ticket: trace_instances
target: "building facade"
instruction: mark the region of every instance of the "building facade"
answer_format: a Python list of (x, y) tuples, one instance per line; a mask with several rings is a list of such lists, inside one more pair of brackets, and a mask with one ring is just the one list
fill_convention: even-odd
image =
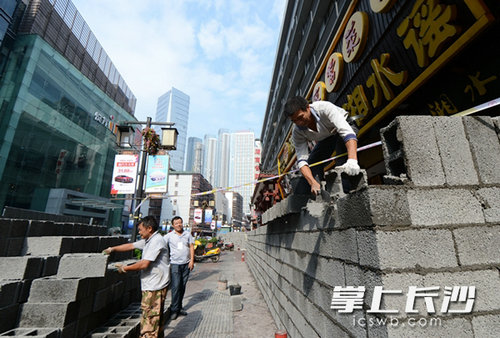
[(185, 171), (197, 173), (202, 173), (203, 153), (203, 143), (201, 139), (196, 137), (189, 137), (186, 150), (186, 160)]
[(216, 164), (217, 152), (216, 153), (217, 147), (217, 138), (211, 135), (205, 135), (204, 140), (203, 149), (204, 147), (203, 158), (203, 175), (211, 185), (216, 186), (217, 168)]
[(254, 187), (253, 183), (254, 181), (254, 166), (255, 144), (254, 133), (251, 131), (241, 131), (232, 133), (231, 156), (231, 186), (234, 187), (234, 191), (238, 192), (243, 198), (243, 214), (250, 214), (250, 205)]
[(243, 197), (238, 192), (232, 191), (225, 191), (225, 195), (229, 203), (228, 222), (230, 224), (234, 227), (233, 228), (239, 229), (241, 228), (244, 215), (243, 212)]
[(228, 187), (230, 174), (230, 160), (231, 138), (231, 134), (229, 130), (224, 129), (220, 129), (218, 133), (216, 157), (217, 177), (216, 186), (222, 188)]
[[(50, 1), (29, 1), (15, 37), (4, 40), (2, 47), (9, 46), (1, 78), (0, 97), (0, 209), (6, 206), (45, 211), (52, 189), (65, 189), (89, 196), (109, 198), (116, 147), (117, 122), (125, 120), (134, 120), (135, 98), (74, 6), (70, 1), (58, 1), (56, 7)], [(73, 213), (113, 210), (113, 206), (96, 203), (91, 206), (82, 204), (80, 196), (66, 199), (66, 210), (73, 210)], [(118, 225), (121, 221), (121, 209), (117, 209), (108, 219), (109, 224)]]
[[(176, 150), (170, 152), (171, 164), (171, 168), (177, 171), (182, 171), (184, 168), (184, 163), (186, 147), (189, 112), (189, 104), (190, 100), (189, 96), (176, 88), (172, 87), (173, 88), (158, 98), (157, 110), (155, 120), (157, 122), (170, 122), (175, 123), (174, 127), (177, 129), (178, 133)], [(161, 132), (161, 128), (156, 128), (158, 133)]]
[[(470, 114), (483, 104), (488, 108), (480, 113), (495, 115), (494, 100), (499, 97), (500, 85), (499, 51), (487, 48), (500, 32), (497, 16), (500, 11), (498, 0), (457, 2), (442, 0), (430, 2), (422, 1), (325, 1), (289, 1), (286, 6), (261, 136), (263, 147), (262, 170), (274, 174), (291, 171), (295, 162), (294, 148), (290, 141), (292, 123), (283, 113), (284, 104), (291, 96), (300, 95), (310, 101), (325, 100), (343, 108), (354, 117), (359, 129), (358, 147), (367, 146), (380, 140), (379, 130), (399, 115), (430, 115), (451, 116), (461, 113)], [(361, 168), (366, 169), (370, 183), (382, 183), (385, 168), (380, 147), (373, 147), (357, 154)], [(274, 183), (286, 185), (281, 179)], [(275, 198), (279, 189), (274, 188)]]

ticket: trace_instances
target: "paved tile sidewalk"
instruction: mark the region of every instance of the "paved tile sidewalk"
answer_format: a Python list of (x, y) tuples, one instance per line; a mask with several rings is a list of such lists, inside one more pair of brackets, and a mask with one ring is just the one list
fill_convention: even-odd
[[(274, 337), (276, 327), (262, 296), (245, 262), (241, 262), (241, 250), (231, 252), (223, 252), (218, 263), (207, 262), (196, 263), (194, 271), (191, 273), (184, 299), (184, 309), (188, 312), (188, 316), (180, 316), (175, 320), (171, 321), (167, 319), (165, 330), (165, 337), (266, 337)], [(222, 273), (228, 280), (228, 285), (237, 284), (241, 285), (241, 295), (243, 307), (241, 311), (232, 311), (231, 297), (228, 289), (224, 291), (217, 291), (217, 283)], [(167, 295), (166, 307), (170, 304), (170, 291)]]

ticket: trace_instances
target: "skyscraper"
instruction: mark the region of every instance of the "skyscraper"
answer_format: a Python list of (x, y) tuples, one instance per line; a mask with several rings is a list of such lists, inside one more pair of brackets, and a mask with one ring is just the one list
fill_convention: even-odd
[[(254, 156), (255, 152), (254, 135), (253, 131), (239, 131), (241, 132), (236, 132), (231, 135), (231, 176), (230, 185), (237, 187), (233, 190), (241, 194), (243, 198), (243, 210), (244, 214), (250, 214), (250, 209), (249, 205), (252, 196), (254, 187), (253, 184), (243, 185), (254, 181)], [(240, 187), (235, 186), (244, 185)]]
[(196, 137), (188, 137), (188, 143), (186, 153), (186, 160), (185, 171), (189, 172), (200, 173), (202, 172), (203, 152), (203, 144), (201, 139)]
[(216, 169), (216, 187), (228, 187), (229, 183), (230, 171), (230, 149), (231, 135), (229, 130), (224, 129), (220, 129), (218, 135), (217, 144)]
[[(175, 123), (174, 127), (178, 130), (177, 149), (170, 152), (171, 168), (177, 171), (182, 171), (184, 167), (184, 157), (186, 146), (187, 132), (189, 112), (189, 106), (190, 96), (173, 87), (163, 95), (159, 96), (155, 121), (158, 122), (171, 122)], [(156, 127), (157, 132), (161, 131), (161, 127)]]
[(205, 135), (204, 140), (203, 170), (203, 175), (207, 180), (210, 184), (214, 186), (216, 181), (216, 162), (217, 152), (216, 154), (217, 146), (217, 139), (212, 135)]

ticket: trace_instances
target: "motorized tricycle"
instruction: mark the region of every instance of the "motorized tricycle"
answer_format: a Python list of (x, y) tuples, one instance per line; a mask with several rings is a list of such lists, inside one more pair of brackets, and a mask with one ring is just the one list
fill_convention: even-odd
[(214, 263), (219, 261), (221, 252), (220, 248), (218, 247), (213, 248), (213, 247), (212, 243), (209, 243), (205, 246), (203, 246), (201, 242), (197, 240), (196, 239), (194, 247), (195, 251), (195, 262), (200, 262), (209, 259)]

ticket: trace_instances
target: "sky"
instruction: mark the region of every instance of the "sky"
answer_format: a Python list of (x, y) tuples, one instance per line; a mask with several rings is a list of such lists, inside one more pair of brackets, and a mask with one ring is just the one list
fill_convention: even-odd
[(187, 135), (202, 138), (207, 134), (217, 135), (218, 130), (222, 128), (232, 131), (253, 130), (256, 138), (260, 137), (269, 91), (286, 0), (138, 0), (72, 0), (76, 7), (137, 99), (135, 115), (142, 122), (149, 116), (155, 119), (158, 97), (174, 87), (190, 96), (190, 109)]

